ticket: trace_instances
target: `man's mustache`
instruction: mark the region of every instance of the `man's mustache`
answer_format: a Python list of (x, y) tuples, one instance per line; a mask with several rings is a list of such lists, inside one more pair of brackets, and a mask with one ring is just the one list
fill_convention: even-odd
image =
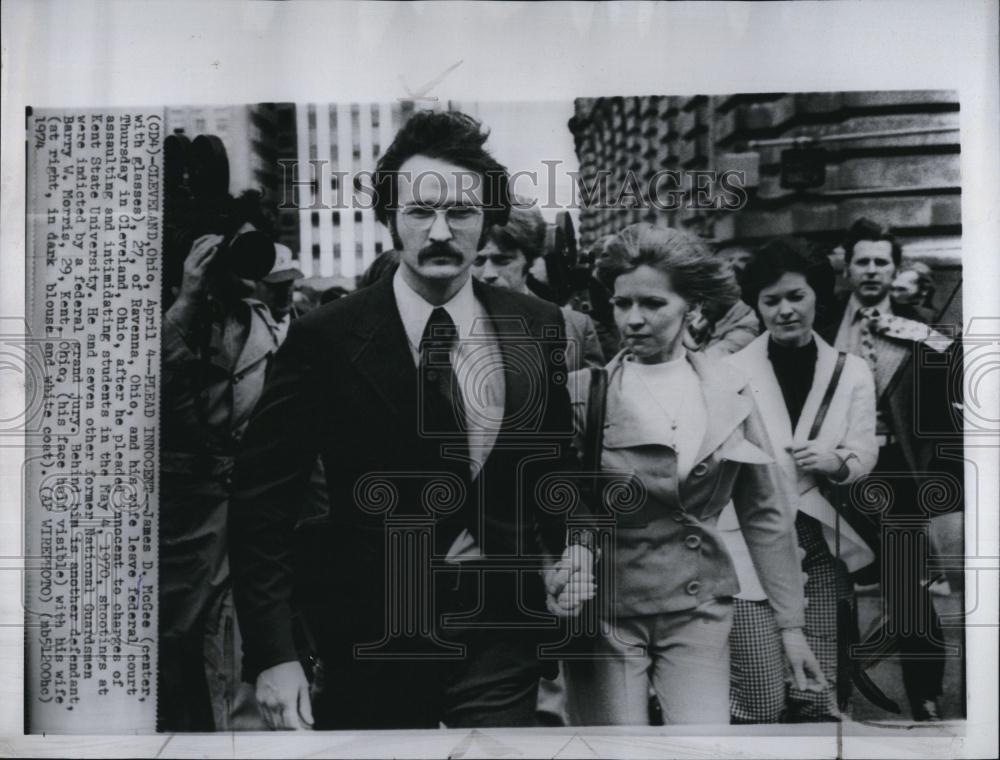
[(430, 259), (442, 257), (446, 257), (453, 258), (457, 263), (461, 264), (464, 260), (462, 253), (448, 243), (433, 243), (424, 247), (418, 254), (418, 264), (422, 264)]

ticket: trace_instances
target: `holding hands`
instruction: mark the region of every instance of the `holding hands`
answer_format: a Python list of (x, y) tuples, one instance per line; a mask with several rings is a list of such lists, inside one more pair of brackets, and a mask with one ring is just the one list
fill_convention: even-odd
[(566, 548), (560, 560), (544, 571), (543, 575), (547, 596), (546, 605), (550, 612), (560, 617), (571, 617), (579, 614), (583, 603), (593, 598), (596, 592), (595, 578), (593, 572), (593, 556), (590, 550), (583, 546), (575, 544)]

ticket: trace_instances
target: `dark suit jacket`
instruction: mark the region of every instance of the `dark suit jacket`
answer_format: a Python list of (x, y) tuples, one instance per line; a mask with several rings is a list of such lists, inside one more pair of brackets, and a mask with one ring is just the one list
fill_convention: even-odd
[[(939, 352), (922, 342), (878, 334), (875, 339), (880, 363), (887, 363), (892, 367), (890, 380), (877, 388), (877, 405), (888, 417), (910, 471), (918, 475), (943, 467), (947, 472), (954, 469), (955, 461), (943, 462), (939, 459), (939, 444), (949, 441), (960, 445), (961, 424), (961, 382), (954, 382), (953, 372), (961, 370), (961, 341), (956, 339), (946, 352)], [(850, 296), (841, 299), (826, 325), (816, 331), (833, 346)], [(912, 307), (892, 304), (893, 315), (922, 323), (921, 314)]]
[[(543, 473), (576, 466), (571, 446), (572, 420), (565, 380), (563, 319), (556, 305), (475, 282), (475, 295), (488, 311), (502, 358), (505, 384), (505, 416), (491, 453), (474, 484), (456, 483), (468, 464), (444, 458), (439, 441), (419, 431), (419, 380), (392, 290), (391, 276), (368, 288), (314, 310), (294, 323), (276, 358), (238, 459), (229, 520), (234, 593), (244, 644), (244, 677), (251, 680), (263, 669), (298, 657), (292, 614), (303, 612), (317, 649), (326, 658), (356, 669), (355, 645), (376, 642), (386, 635), (387, 587), (411, 582), (413, 573), (387, 564), (387, 525), (433, 525), (436, 560), (466, 527), (490, 561), (508, 560), (520, 568), (520, 591), (484, 596), (493, 620), (524, 620), (545, 609), (543, 588), (537, 569), (542, 553), (558, 557), (565, 543), (565, 514), (541, 509), (533, 487)], [(324, 464), (330, 511), (307, 524), (299, 539), (292, 533), (299, 516), (300, 495), (318, 454)], [(450, 487), (469, 490), (455, 511), (447, 495)], [(420, 589), (406, 585), (401, 596), (414, 600)], [(416, 529), (417, 552), (427, 549)], [(419, 701), (419, 691), (407, 692), (410, 700)]]

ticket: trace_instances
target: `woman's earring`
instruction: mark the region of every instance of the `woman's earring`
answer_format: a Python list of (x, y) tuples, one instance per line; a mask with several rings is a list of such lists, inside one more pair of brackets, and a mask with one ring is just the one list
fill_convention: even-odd
[(684, 336), (685, 344), (690, 350), (698, 350), (707, 339), (710, 331), (710, 326), (708, 322), (705, 318), (699, 305), (689, 309), (685, 316), (687, 325)]

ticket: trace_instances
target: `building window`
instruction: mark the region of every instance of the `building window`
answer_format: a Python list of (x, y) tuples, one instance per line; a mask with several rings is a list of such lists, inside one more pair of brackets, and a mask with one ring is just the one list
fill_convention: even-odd
[(362, 212), (360, 211), (355, 211), (354, 214), (354, 219), (355, 223), (361, 223), (362, 221)]
[(379, 241), (375, 243), (374, 249), (377, 255), (381, 253), (383, 249), (383, 245), (381, 241)]
[(320, 247), (318, 243), (313, 243), (311, 251), (314, 258), (319, 256), (320, 252)]
[(332, 215), (333, 223), (334, 226), (340, 226), (340, 211), (334, 211)]

